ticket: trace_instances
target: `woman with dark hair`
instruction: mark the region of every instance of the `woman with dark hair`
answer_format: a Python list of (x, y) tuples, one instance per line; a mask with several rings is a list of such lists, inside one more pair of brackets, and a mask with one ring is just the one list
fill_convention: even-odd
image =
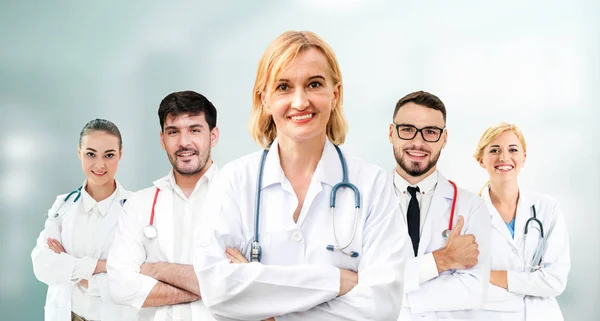
[(86, 320), (137, 320), (135, 309), (114, 304), (110, 297), (106, 277), (106, 259), (111, 246), (118, 218), (122, 211), (122, 206), (130, 192), (124, 189), (115, 178), (122, 151), (122, 139), (118, 127), (112, 122), (102, 119), (94, 119), (86, 124), (80, 134), (78, 148), (78, 153), (86, 179), (81, 187), (68, 194), (59, 195), (48, 213), (44, 229), (40, 234), (32, 254), (34, 272), (37, 278), (49, 286), (46, 300), (45, 321)]

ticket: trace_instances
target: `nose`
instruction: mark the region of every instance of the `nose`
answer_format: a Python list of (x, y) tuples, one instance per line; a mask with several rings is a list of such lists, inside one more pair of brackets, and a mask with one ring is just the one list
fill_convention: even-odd
[(499, 158), (500, 161), (506, 161), (504, 160), (508, 159), (508, 157), (507, 152), (504, 150), (503, 149), (500, 153)]
[(181, 132), (178, 138), (178, 142), (180, 147), (185, 147), (191, 144), (191, 139), (190, 134), (184, 131), (185, 132)]
[(295, 90), (292, 99), (291, 107), (297, 110), (302, 110), (306, 109), (309, 105), (309, 101), (306, 93), (303, 87)]

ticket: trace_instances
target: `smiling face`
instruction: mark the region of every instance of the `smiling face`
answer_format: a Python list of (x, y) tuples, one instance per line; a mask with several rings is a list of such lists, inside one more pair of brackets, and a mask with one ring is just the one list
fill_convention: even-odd
[(211, 148), (216, 145), (218, 138), (218, 130), (215, 126), (211, 131), (203, 113), (202, 114), (193, 116), (188, 114), (184, 114), (177, 116), (167, 116), (164, 124), (164, 128), (160, 135), (161, 144), (166, 152), (175, 172), (184, 176), (190, 176), (198, 174), (206, 170), (210, 164)]
[[(409, 182), (416, 183), (435, 171), (437, 162), (441, 153), (441, 150), (445, 147), (447, 139), (447, 131), (443, 130), (441, 134), (434, 132), (438, 129), (443, 129), (445, 126), (443, 115), (440, 111), (410, 102), (399, 108), (394, 118), (394, 123), (389, 126), (389, 139), (393, 146), (394, 154), (397, 164), (396, 171)], [(411, 139), (403, 139), (399, 137), (406, 137), (401, 131), (399, 136), (395, 123), (406, 126), (399, 129), (402, 131), (404, 127), (407, 130), (415, 130), (411, 126), (421, 129), (423, 133), (429, 141), (432, 136), (439, 136), (438, 142), (430, 142), (425, 140), (421, 132), (417, 133), (415, 137)]]
[(290, 66), (281, 73), (272, 88), (267, 91), (263, 98), (263, 102), (266, 108), (266, 112), (272, 117), (277, 129), (277, 136), (280, 140), (288, 140), (299, 142), (315, 139), (320, 139), (324, 140), (327, 134), (326, 129), (332, 111), (339, 97), (340, 84), (334, 84), (329, 74), (331, 69), (324, 54), (317, 49), (312, 48), (307, 50), (300, 52)]
[(87, 178), (87, 184), (93, 186), (101, 186), (114, 183), (114, 178), (118, 168), (118, 163), (121, 157), (120, 143), (118, 137), (103, 131), (92, 131), (81, 137), (81, 143), (78, 149), (78, 155), (82, 163), (82, 169)]
[(503, 183), (517, 179), (519, 173), (525, 162), (526, 154), (522, 145), (517, 135), (512, 131), (505, 131), (483, 149), (483, 156), (479, 163), (482, 167), (486, 169), (492, 182)]

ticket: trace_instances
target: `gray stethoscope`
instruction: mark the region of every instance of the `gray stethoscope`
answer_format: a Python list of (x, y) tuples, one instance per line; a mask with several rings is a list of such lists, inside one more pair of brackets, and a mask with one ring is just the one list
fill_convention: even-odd
[[(343, 176), (342, 181), (334, 186), (331, 191), (330, 198), (330, 206), (332, 218), (332, 227), (335, 241), (335, 245), (327, 245), (326, 248), (328, 251), (332, 251), (338, 250), (342, 253), (351, 257), (355, 258), (359, 256), (359, 253), (351, 250), (347, 251), (346, 249), (350, 246), (354, 239), (356, 232), (360, 207), (360, 193), (358, 188), (353, 184), (348, 181), (346, 161), (341, 151), (337, 145), (334, 145), (339, 157), (341, 163)], [(336, 233), (335, 222), (335, 212), (336, 194), (339, 188), (344, 187), (350, 188), (353, 192), (355, 197), (355, 218), (352, 236), (349, 241), (345, 246), (340, 246)], [(258, 174), (256, 198), (255, 216), (254, 239), (251, 248), (251, 262), (260, 262), (262, 255), (262, 250), (259, 241), (259, 220), (262, 180), (264, 166), (268, 150), (264, 150), (260, 162)]]
[(533, 256), (530, 264), (528, 264), (525, 258), (525, 249), (523, 252), (523, 259), (525, 264), (533, 271), (537, 270), (541, 268), (542, 257), (543, 253), (543, 249), (545, 245), (545, 239), (543, 225), (539, 219), (537, 219), (535, 205), (532, 205), (531, 208), (532, 213), (532, 217), (527, 220), (525, 224), (524, 233), (524, 247), (527, 243), (527, 239), (529, 228), (529, 223), (534, 223), (538, 225), (539, 229), (540, 235), (536, 249)]
[[(53, 217), (47, 216), (49, 218), (55, 219), (61, 216), (69, 210), (73, 204), (75, 204), (77, 201), (81, 196), (81, 192), (82, 186), (80, 186), (80, 187), (75, 190), (74, 190), (68, 194), (67, 195), (63, 200), (63, 202), (52, 216)], [(75, 196), (73, 202), (68, 202), (68, 201), (74, 194)], [(63, 206), (68, 203), (71, 204), (65, 209), (63, 209)]]

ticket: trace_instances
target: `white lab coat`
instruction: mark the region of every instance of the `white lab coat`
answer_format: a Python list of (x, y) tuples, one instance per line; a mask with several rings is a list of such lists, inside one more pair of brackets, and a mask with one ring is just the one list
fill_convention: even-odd
[[(267, 155), (263, 175), (259, 228), (262, 259), (261, 263), (229, 264), (224, 254), (226, 247), (238, 248), (250, 261), (251, 242), (254, 238), (254, 214), (257, 178), (262, 151), (241, 158), (226, 165), (217, 179), (206, 204), (206, 223), (200, 225), (211, 229), (213, 233), (199, 233), (196, 239), (196, 256), (194, 266), (201, 285), (201, 292), (206, 304), (218, 320), (261, 320), (271, 317), (281, 320), (395, 320), (398, 314), (402, 297), (402, 272), (405, 253), (410, 250), (406, 228), (396, 213), (398, 206), (390, 181), (384, 171), (375, 166), (345, 155), (349, 180), (359, 188), (361, 200), (357, 231), (349, 250), (359, 251), (359, 257), (353, 258), (336, 251), (326, 251), (326, 245), (335, 244), (332, 228), (332, 217), (329, 206), (331, 188), (342, 180), (342, 167), (334, 145), (328, 140), (307, 192), (297, 223), (293, 221), (292, 215), (297, 207), (297, 199), (290, 182), (286, 179), (280, 164), (276, 139)], [(335, 218), (337, 236), (342, 247), (350, 240), (355, 219), (354, 195), (350, 189), (339, 189), (337, 196)], [(339, 267), (359, 272), (359, 284), (345, 296), (337, 297), (340, 285)]]
[[(455, 226), (459, 216), (464, 216), (464, 226), (461, 234), (474, 234), (480, 252), (477, 265), (469, 269), (445, 271), (436, 277), (420, 284), (419, 275), (422, 262), (418, 258), (444, 247), (446, 241), (442, 236), (442, 232), (447, 229), (450, 218), (452, 201), (454, 197), (454, 189), (445, 177), (438, 171), (438, 181), (421, 233), (417, 257), (411, 252), (406, 264), (404, 289), (408, 307), (403, 307), (398, 320), (402, 321), (417, 320), (421, 321), (440, 320), (478, 320), (477, 311), (483, 303), (489, 281), (490, 247), (490, 235), (491, 225), (487, 207), (481, 198), (475, 194), (460, 188), (458, 190), (453, 225)], [(431, 259), (429, 264), (435, 264), (435, 260)]]
[[(71, 320), (71, 286), (81, 280), (72, 280), (72, 273), (76, 258), (68, 254), (73, 250), (73, 229), (78, 228), (74, 224), (74, 217), (83, 210), (83, 203), (81, 198), (69, 208), (67, 212), (57, 218), (53, 217), (63, 202), (67, 194), (58, 195), (48, 214), (48, 218), (45, 223), (45, 227), (38, 237), (36, 245), (31, 254), (32, 258), (34, 273), (38, 279), (48, 285), (45, 310), (45, 321), (60, 321)], [(95, 256), (98, 259), (106, 259), (112, 243), (118, 220), (122, 213), (121, 200), (127, 199), (130, 194), (117, 182), (117, 195), (103, 221), (103, 225), (98, 227), (101, 231)], [(124, 320), (137, 320), (137, 312), (131, 308), (115, 304), (111, 298), (106, 273), (94, 274), (88, 283), (97, 285), (100, 298), (102, 302), (101, 311), (101, 321)], [(47, 246), (47, 238), (54, 238), (61, 243), (66, 253), (57, 254)], [(66, 202), (74, 202), (75, 194)]]
[[(173, 195), (170, 191), (168, 179), (170, 174), (153, 182), (154, 186), (134, 193), (124, 206), (125, 212), (119, 221), (119, 226), (107, 265), (109, 283), (111, 287), (111, 293), (115, 302), (133, 307), (139, 310), (139, 321), (162, 321), (166, 319), (169, 306), (141, 308), (151, 290), (158, 281), (148, 276), (139, 273), (141, 265), (146, 262), (162, 262), (179, 263), (174, 254), (174, 242), (180, 241), (180, 236), (174, 235), (174, 220), (178, 218), (173, 212)], [(155, 207), (154, 225), (157, 229), (159, 235), (153, 241), (144, 237), (143, 230), (149, 223), (156, 188), (161, 189)], [(192, 319), (196, 321), (214, 320), (201, 300), (190, 303)], [(218, 172), (218, 165), (214, 164), (208, 170)]]
[[(489, 207), (493, 226), (492, 235), (492, 245), (491, 270), (507, 270), (508, 290), (489, 284), (489, 294), (481, 316), (488, 320), (562, 321), (563, 317), (555, 297), (561, 294), (566, 287), (568, 274), (570, 269), (570, 254), (568, 233), (562, 212), (555, 199), (546, 195), (520, 190), (515, 221), (514, 236), (513, 240), (504, 221), (490, 201), (489, 191), (487, 187), (482, 195)], [(539, 232), (536, 223), (530, 223), (526, 242), (525, 243), (524, 231), (527, 220), (532, 217), (531, 205), (535, 205), (536, 215), (543, 225), (546, 244), (540, 271), (531, 272), (525, 265), (523, 257), (530, 261), (538, 241)]]

